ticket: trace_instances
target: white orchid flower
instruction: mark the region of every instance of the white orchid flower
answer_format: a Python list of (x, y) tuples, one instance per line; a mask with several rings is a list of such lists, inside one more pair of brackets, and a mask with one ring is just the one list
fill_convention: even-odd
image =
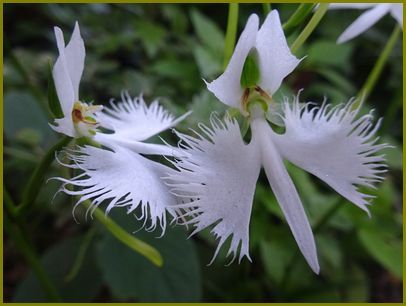
[(340, 36), (337, 41), (337, 43), (342, 43), (350, 40), (357, 36), (366, 31), (371, 27), (385, 15), (390, 13), (394, 19), (395, 19), (403, 29), (403, 3), (333, 3), (329, 5), (329, 9), (369, 9), (359, 16)]
[[(297, 97), (292, 105), (284, 101), (282, 118), (285, 128), (285, 134), (279, 134), (273, 131), (266, 119), (266, 113), (270, 108), (268, 104), (274, 103), (271, 98), (283, 80), (300, 62), (291, 53), (286, 41), (277, 11), (272, 10), (261, 27), (258, 31), (258, 16), (251, 15), (241, 35), (229, 64), (225, 71), (219, 78), (208, 84), (208, 88), (225, 104), (239, 108), (243, 114), (248, 113), (252, 136), (249, 144), (244, 142), (236, 120), (228, 118), (222, 121), (213, 115), (210, 126), (201, 125), (196, 137), (177, 133), (183, 142), (180, 146), (181, 150), (174, 163), (178, 171), (167, 176), (173, 193), (185, 201), (176, 208), (185, 210), (181, 218), (189, 218), (185, 223), (195, 225), (194, 234), (213, 224), (212, 233), (219, 239), (213, 260), (226, 240), (231, 236), (231, 243), (227, 256), (233, 254), (233, 261), (239, 251), (239, 262), (245, 255), (249, 260), (249, 223), (256, 183), (262, 167), (300, 249), (313, 271), (318, 274), (319, 267), (314, 237), (307, 217), (295, 187), (283, 163), (284, 158), (323, 180), (344, 197), (366, 211), (369, 197), (357, 190), (357, 186), (372, 186), (373, 182), (380, 181), (384, 158), (372, 155), (386, 145), (378, 145), (373, 137), (380, 123), (373, 125), (371, 113), (356, 119), (359, 109), (352, 109), (353, 103), (335, 107), (325, 104), (320, 107), (311, 108), (311, 103), (301, 105)], [(250, 52), (256, 52), (259, 72), (258, 84), (244, 89), (240, 84), (244, 64)]]
[(172, 127), (185, 118), (189, 113), (176, 119), (155, 101), (148, 107), (141, 96), (132, 100), (128, 94), (123, 94), (121, 103), (111, 103), (111, 108), (105, 108), (105, 113), (99, 113), (96, 118), (100, 119), (100, 125), (114, 132), (111, 133), (96, 132), (93, 139), (107, 148), (101, 148), (90, 146), (80, 147), (76, 150), (67, 150), (67, 157), (73, 163), (63, 165), (70, 168), (80, 170), (80, 174), (70, 179), (59, 177), (55, 178), (63, 183), (60, 190), (70, 195), (80, 197), (75, 206), (76, 207), (86, 200), (91, 200), (90, 212), (105, 201), (109, 203), (106, 208), (106, 215), (114, 207), (127, 207), (127, 213), (139, 213), (139, 218), (150, 224), (147, 230), (154, 230), (158, 224), (164, 232), (166, 225), (166, 210), (174, 217), (176, 216), (174, 208), (178, 200), (169, 191), (168, 186), (163, 182), (162, 178), (171, 168), (149, 159), (144, 156), (157, 155), (174, 156), (175, 149), (167, 145), (162, 145), (142, 142), (163, 131)]
[(81, 36), (78, 23), (76, 21), (75, 27), (70, 40), (66, 47), (61, 29), (58, 27), (54, 27), (55, 35), (59, 52), (59, 56), (57, 59), (53, 68), (53, 77), (56, 90), (63, 114), (63, 118), (55, 119), (56, 125), (50, 125), (54, 130), (65, 135), (76, 138), (84, 136), (93, 136), (97, 128), (98, 124), (94, 118), (94, 114), (103, 108), (99, 105), (89, 105), (79, 100), (79, 86), (84, 67), (85, 53), (85, 49), (83, 40)]
[[(55, 28), (59, 51), (60, 55), (55, 63), (53, 74), (58, 96), (63, 110), (64, 118), (56, 119), (57, 126), (52, 126), (55, 130), (72, 137), (92, 136), (93, 140), (104, 147), (84, 146), (74, 150), (67, 150), (67, 158), (73, 163), (69, 164), (60, 163), (65, 166), (82, 172), (71, 179), (59, 177), (54, 178), (63, 182), (60, 191), (70, 195), (80, 197), (75, 207), (86, 200), (92, 200), (88, 212), (105, 201), (109, 202), (106, 209), (107, 214), (113, 207), (127, 207), (127, 213), (141, 213), (139, 218), (150, 224), (148, 229), (154, 230), (158, 223), (164, 231), (166, 224), (166, 210), (175, 217), (175, 211), (171, 208), (176, 204), (176, 200), (160, 177), (172, 169), (164, 165), (146, 158), (150, 155), (163, 155), (170, 156), (174, 155), (174, 149), (166, 145), (147, 143), (145, 141), (163, 131), (174, 126), (186, 117), (188, 113), (176, 119), (155, 100), (148, 106), (141, 95), (133, 100), (127, 93), (122, 93), (122, 101), (118, 103), (112, 101), (110, 107), (104, 108), (104, 112), (100, 112), (101, 106), (88, 105), (79, 101), (78, 96), (78, 89), (81, 75), (83, 70), (85, 53), (83, 40), (80, 36), (79, 27), (77, 22), (70, 41), (65, 49), (62, 33), (59, 28)], [(104, 132), (95, 128), (102, 127)]]

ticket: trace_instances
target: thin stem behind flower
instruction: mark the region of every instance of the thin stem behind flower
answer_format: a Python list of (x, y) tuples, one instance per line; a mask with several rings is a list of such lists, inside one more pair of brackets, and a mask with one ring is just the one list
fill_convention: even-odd
[(233, 53), (235, 44), (237, 30), (238, 22), (238, 3), (230, 3), (229, 6), (229, 10), (227, 28), (225, 41), (224, 60), (224, 65), (223, 63), (224, 68), (227, 66), (230, 59)]
[(321, 20), (323, 16), (324, 16), (328, 8), (329, 4), (327, 3), (321, 3), (315, 13), (306, 26), (296, 39), (291, 46), (291, 49), (292, 53), (296, 53), (297, 51), (304, 43), (314, 30)]

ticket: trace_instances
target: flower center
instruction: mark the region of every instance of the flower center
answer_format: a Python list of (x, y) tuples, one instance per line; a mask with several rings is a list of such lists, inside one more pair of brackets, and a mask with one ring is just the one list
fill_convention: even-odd
[(272, 103), (272, 96), (269, 94), (259, 86), (255, 85), (256, 86), (249, 87), (245, 89), (241, 99), (242, 99), (242, 105), (243, 109), (247, 114), (251, 115), (252, 111), (251, 110), (254, 105), (259, 105), (263, 110), (266, 114), (268, 112), (269, 104)]
[(98, 126), (98, 122), (96, 120), (93, 116), (95, 113), (102, 110), (103, 106), (99, 105), (91, 105), (77, 101), (74, 105), (72, 112), (72, 119), (75, 124), (76, 129), (85, 136), (95, 135), (95, 130)]

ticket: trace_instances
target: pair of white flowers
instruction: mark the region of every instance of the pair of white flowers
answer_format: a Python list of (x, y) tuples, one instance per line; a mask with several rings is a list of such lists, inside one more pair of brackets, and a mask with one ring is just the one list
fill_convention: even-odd
[[(175, 119), (155, 101), (148, 107), (141, 97), (132, 100), (128, 95), (123, 95), (121, 103), (113, 103), (101, 111), (101, 107), (83, 104), (78, 97), (78, 88), (83, 69), (85, 54), (83, 41), (77, 24), (69, 44), (65, 47), (60, 28), (55, 28), (59, 54), (52, 73), (65, 118), (56, 119), (55, 130), (72, 137), (90, 136), (104, 147), (83, 146), (67, 154), (72, 163), (66, 166), (80, 170), (80, 174), (71, 179), (57, 178), (63, 182), (61, 189), (68, 194), (82, 197), (76, 205), (90, 199), (94, 208), (108, 200), (106, 214), (114, 207), (127, 207), (128, 214), (138, 212), (152, 230), (158, 224), (165, 230), (167, 212), (175, 219), (194, 226), (194, 234), (214, 224), (212, 231), (219, 241), (213, 260), (226, 239), (231, 239), (228, 255), (238, 256), (240, 262), (245, 255), (249, 260), (249, 223), (255, 188), (261, 168), (265, 170), (269, 182), (301, 251), (315, 273), (320, 272), (315, 243), (309, 222), (295, 187), (283, 163), (283, 158), (313, 174), (328, 184), (344, 197), (367, 212), (368, 196), (358, 191), (357, 186), (371, 186), (382, 179), (380, 175), (384, 170), (384, 158), (374, 154), (386, 146), (373, 137), (379, 126), (372, 123), (372, 113), (356, 118), (359, 110), (352, 102), (334, 107), (324, 103), (318, 108), (311, 103), (301, 104), (297, 96), (291, 104), (287, 101), (280, 102), (280, 108), (272, 98), (286, 76), (291, 73), (300, 62), (290, 51), (285, 38), (277, 10), (272, 10), (260, 28), (258, 15), (251, 15), (241, 35), (229, 64), (224, 73), (206, 86), (221, 102), (240, 110), (250, 123), (252, 137), (248, 144), (243, 140), (238, 122), (227, 115), (223, 121), (213, 114), (210, 126), (200, 125), (194, 136), (175, 132), (182, 141), (178, 147), (148, 143), (144, 141), (164, 130), (174, 126), (188, 114)], [(258, 75), (248, 84), (242, 80), (248, 57), (258, 71)], [(275, 133), (265, 118), (280, 117), (285, 128), (284, 134)], [(167, 166), (149, 159), (147, 155), (165, 155), (174, 167)]]

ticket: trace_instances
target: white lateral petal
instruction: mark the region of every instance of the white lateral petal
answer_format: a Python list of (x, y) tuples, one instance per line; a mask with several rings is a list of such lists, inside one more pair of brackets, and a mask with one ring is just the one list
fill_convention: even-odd
[(243, 92), (240, 82), (242, 72), (245, 61), (251, 49), (254, 47), (259, 24), (259, 19), (256, 14), (252, 14), (248, 20), (244, 30), (239, 39), (229, 63), (224, 73), (215, 80), (210, 83), (206, 83), (209, 90), (222, 102), (229, 106), (241, 109), (241, 99)]
[(74, 101), (79, 101), (79, 86), (84, 67), (85, 55), (85, 48), (83, 40), (81, 36), (78, 22), (76, 22), (74, 30), (70, 41), (67, 45), (65, 49), (66, 62), (74, 93)]
[(75, 128), (71, 117), (64, 117), (62, 118), (53, 120), (55, 121), (53, 122), (57, 124), (55, 125), (49, 124), (51, 128), (55, 131), (66, 135), (73, 138), (78, 137), (78, 134)]
[(228, 118), (223, 122), (212, 116), (210, 129), (202, 124), (199, 131), (205, 136), (193, 137), (178, 133), (183, 142), (181, 146), (184, 150), (175, 165), (179, 171), (168, 175), (172, 192), (176, 195), (184, 198), (184, 204), (178, 205), (178, 209), (184, 209), (185, 213), (182, 217), (190, 217), (186, 224), (191, 224), (195, 226), (193, 234), (211, 225), (215, 224), (211, 232), (219, 239), (218, 246), (212, 260), (214, 260), (225, 241), (231, 236), (231, 244), (227, 256), (233, 254), (233, 260), (237, 255), (240, 244), (239, 262), (245, 255), (250, 261), (249, 252), (249, 223), (256, 182), (260, 173), (259, 149), (252, 145), (246, 145), (241, 137), (240, 130), (237, 122)]
[(272, 94), (279, 88), (283, 79), (295, 69), (300, 61), (291, 53), (285, 37), (277, 10), (272, 10), (268, 15), (264, 23), (258, 32), (256, 40), (256, 48), (258, 53), (260, 74), (260, 82), (259, 84), (261, 88)]
[(371, 113), (356, 119), (359, 109), (352, 110), (353, 103), (332, 107), (324, 103), (320, 108), (316, 107), (310, 108), (310, 103), (300, 107), (297, 97), (295, 103), (290, 106), (285, 102), (285, 110), (284, 119), (286, 130), (284, 135), (274, 134), (274, 141), (283, 157), (300, 167), (318, 177), (329, 185), (344, 197), (362, 209), (368, 212), (367, 206), (370, 196), (363, 194), (357, 190), (357, 185), (373, 187), (373, 183), (382, 180), (381, 174), (385, 166), (383, 156), (375, 156), (374, 154), (388, 145), (382, 144), (375, 144), (377, 140), (374, 136), (380, 124), (380, 120), (375, 126), (372, 122), (373, 117)]
[(114, 103), (112, 102), (110, 107), (104, 107), (104, 112), (96, 113), (96, 119), (102, 127), (115, 131), (113, 134), (106, 134), (104, 138), (109, 138), (113, 141), (143, 141), (177, 124), (190, 114), (189, 112), (176, 119), (155, 100), (148, 106), (141, 95), (133, 99), (127, 94), (125, 92), (122, 96), (122, 101), (118, 103)]
[(71, 119), (71, 115), (73, 107), (75, 100), (75, 96), (74, 91), (69, 73), (67, 60), (66, 59), (64, 37), (63, 39), (63, 34), (60, 28), (56, 27), (55, 26), (54, 30), (58, 48), (59, 52), (59, 56), (57, 59), (53, 68), (53, 77), (57, 94), (64, 116)]
[(365, 9), (373, 7), (377, 5), (377, 3), (331, 3), (328, 8), (329, 9)]
[(337, 43), (342, 43), (347, 41), (359, 35), (367, 30), (388, 12), (390, 8), (390, 4), (380, 4), (375, 6), (369, 10), (365, 12), (354, 21), (340, 36), (337, 41)]
[(270, 185), (289, 225), (293, 235), (302, 253), (313, 271), (317, 274), (319, 273), (319, 267), (316, 248), (313, 234), (305, 212), (295, 187), (283, 163), (283, 161), (271, 138), (272, 131), (265, 119), (256, 119), (251, 123), (253, 142), (257, 141), (261, 147), (262, 163)]
[[(92, 206), (98, 207), (103, 201), (109, 201), (106, 211), (107, 214), (113, 207), (127, 207), (127, 213), (134, 213), (139, 206), (141, 213), (141, 218), (150, 224), (148, 229), (154, 230), (157, 224), (164, 230), (166, 225), (165, 209), (176, 204), (176, 200), (169, 192), (168, 187), (162, 182), (161, 178), (170, 168), (149, 160), (136, 153), (124, 148), (118, 146), (112, 151), (89, 146), (85, 146), (76, 151), (68, 152), (68, 157), (74, 162), (68, 167), (81, 170), (84, 172), (73, 179), (56, 178), (64, 183), (60, 190), (68, 194), (82, 196), (76, 205), (78, 205), (85, 200), (91, 200)], [(79, 190), (68, 189), (69, 186), (79, 188)]]
[(391, 14), (399, 24), (402, 28), (403, 30), (403, 4), (399, 4), (401, 3), (397, 4), (392, 4), (390, 10)]

